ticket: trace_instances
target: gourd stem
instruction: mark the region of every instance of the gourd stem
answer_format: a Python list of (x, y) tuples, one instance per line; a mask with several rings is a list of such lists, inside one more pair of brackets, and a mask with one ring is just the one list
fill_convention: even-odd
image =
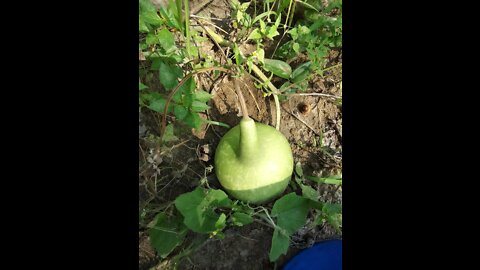
[(238, 79), (235, 79), (234, 81), (234, 85), (239, 99), (242, 112), (242, 117), (247, 120), (250, 119), (244, 97), (241, 91), (238, 83)]

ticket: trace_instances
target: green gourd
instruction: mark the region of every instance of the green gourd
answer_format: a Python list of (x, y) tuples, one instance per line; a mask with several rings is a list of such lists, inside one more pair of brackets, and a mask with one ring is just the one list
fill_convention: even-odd
[(282, 133), (270, 126), (256, 122), (248, 116), (244, 100), (237, 83), (235, 82), (242, 109), (243, 117), (238, 125), (229, 130), (222, 138), (216, 150), (214, 160), (216, 176), (226, 192), (235, 198), (249, 203), (260, 204), (269, 201), (282, 193), (286, 188), (291, 178), (293, 170), (293, 157), (291, 148), (287, 140)]

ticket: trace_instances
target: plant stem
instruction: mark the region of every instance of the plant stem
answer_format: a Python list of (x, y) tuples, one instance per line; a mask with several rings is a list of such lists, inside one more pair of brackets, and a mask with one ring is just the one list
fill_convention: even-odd
[(191, 38), (189, 28), (190, 24), (189, 22), (190, 18), (189, 13), (189, 2), (188, 0), (184, 0), (185, 16), (185, 25), (186, 39), (186, 43), (187, 53), (189, 56), (190, 58), (191, 46), (190, 40)]
[(238, 79), (236, 79), (234, 80), (234, 84), (239, 100), (241, 106), (242, 114), (243, 119), (246, 119), (247, 120), (251, 118), (249, 117), (247, 107), (245, 102), (244, 97), (241, 91), (238, 83)]
[(279, 130), (280, 126), (280, 105), (278, 97), (279, 96), (274, 94), (273, 97), (274, 97), (274, 101), (276, 106), (276, 129)]
[(231, 127), (227, 124), (221, 122), (209, 120), (205, 120), (206, 123), (213, 125), (221, 126), (226, 128), (230, 128)]
[(320, 71), (324, 72), (335, 68), (339, 66), (342, 66), (342, 63), (338, 63), (338, 64), (328, 67)]
[(280, 92), (269, 80), (259, 68), (254, 64), (252, 64), (252, 69), (256, 75), (260, 77), (260, 78), (263, 82), (267, 82), (267, 86), (269, 87), (273, 94), (276, 107), (276, 129), (279, 130), (280, 126), (280, 106), (279, 102), (278, 97), (277, 95), (281, 93)]

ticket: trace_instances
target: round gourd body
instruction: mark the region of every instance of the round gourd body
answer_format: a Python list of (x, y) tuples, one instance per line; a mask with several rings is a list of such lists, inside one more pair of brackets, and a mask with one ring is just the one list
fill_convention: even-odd
[(240, 124), (236, 126), (226, 133), (217, 147), (214, 160), (215, 164), (215, 172), (220, 183), (229, 194), (235, 198), (247, 202), (258, 204), (268, 201), (281, 194), (287, 187), (293, 171), (293, 157), (290, 145), (284, 135), (274, 128), (265, 124), (257, 123), (250, 119), (247, 121), (243, 119)]

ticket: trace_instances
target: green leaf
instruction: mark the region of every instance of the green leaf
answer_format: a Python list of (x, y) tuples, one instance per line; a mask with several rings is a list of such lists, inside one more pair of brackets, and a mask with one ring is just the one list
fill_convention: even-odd
[(197, 91), (196, 91), (194, 95), (195, 96), (195, 100), (202, 102), (206, 102), (210, 100), (212, 96), (211, 94), (205, 91), (201, 90)]
[(260, 32), (262, 33), (266, 33), (266, 25), (264, 21), (262, 20), (258, 21), (260, 22)]
[(175, 43), (173, 34), (165, 28), (161, 30), (160, 30), (157, 35), (157, 39), (160, 44), (165, 50), (168, 53), (175, 49)]
[(140, 91), (145, 89), (149, 87), (143, 84), (144, 83), (139, 82), (139, 89)]
[[(160, 113), (164, 113), (164, 112), (166, 101), (164, 98), (159, 98), (161, 99), (158, 99), (151, 101), (148, 107), (150, 109)], [(172, 104), (169, 104), (169, 106), (167, 110), (167, 114), (168, 113), (172, 111)]]
[(237, 226), (241, 226), (249, 224), (253, 222), (253, 220), (252, 216), (249, 215), (244, 213), (238, 212), (236, 212), (231, 216), (233, 224)]
[(156, 57), (152, 57), (151, 60), (152, 62), (151, 63), (150, 70), (159, 70), (160, 68), (160, 66), (163, 61), (162, 62), (161, 58)]
[(158, 39), (157, 38), (153, 33), (149, 33), (146, 37), (146, 44), (149, 45), (156, 44)]
[(255, 28), (250, 34), (247, 39), (247, 40), (251, 39), (256, 40), (261, 39), (262, 35), (258, 28)]
[(270, 261), (272, 262), (276, 261), (283, 253), (285, 255), (288, 251), (290, 240), (289, 236), (286, 235), (281, 233), (279, 228), (276, 228), (273, 234), (271, 247), (270, 251), (269, 256)]
[(198, 48), (195, 46), (190, 46), (189, 49), (188, 54), (192, 56), (198, 56)]
[(241, 9), (242, 11), (246, 11), (250, 4), (250, 0), (249, 2), (242, 3), (241, 5)]
[(187, 109), (183, 106), (181, 105), (175, 105), (174, 107), (174, 111), (175, 117), (179, 120), (183, 120), (185, 118), (188, 113)]
[(177, 79), (183, 75), (182, 69), (175, 65), (169, 64), (162, 61), (161, 61), (159, 65), (159, 75), (161, 84), (168, 90), (170, 90), (175, 87), (178, 83)]
[(156, 26), (160, 26), (163, 22), (163, 20), (157, 14), (155, 6), (148, 0), (140, 0), (139, 3), (139, 18), (145, 23), (147, 23)]
[(166, 126), (165, 131), (163, 137), (164, 142), (167, 142), (179, 140), (177, 139), (179, 138), (174, 135), (173, 124), (170, 124)]
[(287, 32), (291, 35), (292, 39), (292, 40), (296, 40), (298, 37), (297, 28), (294, 28), (290, 30)]
[(312, 63), (313, 62), (309, 61), (307, 62), (302, 64), (295, 69), (291, 74), (291, 76), (292, 82), (296, 83), (302, 81), (307, 78), (310, 73), (310, 67)]
[(173, 7), (176, 5), (169, 5), (169, 8), (160, 8), (160, 13), (166, 20), (167, 25), (181, 31), (182, 29), (181, 25), (178, 21), (174, 14), (176, 8)]
[(299, 43), (295, 42), (294, 44), (293, 42), (292, 49), (297, 53), (299, 53), (300, 47)]
[(140, 97), (144, 100), (151, 102), (158, 99), (164, 99), (164, 98), (160, 93), (156, 92), (142, 92), (141, 94), (140, 92)]
[(197, 129), (199, 128), (202, 122), (200, 116), (199, 118), (198, 113), (189, 111), (186, 116), (183, 120), (189, 127)]
[(224, 233), (221, 231), (216, 231), (215, 236), (217, 239), (223, 240), (225, 237)]
[(260, 48), (258, 48), (257, 51), (257, 57), (259, 62), (263, 64), (264, 64), (265, 54), (265, 53), (264, 49)]
[(226, 215), (223, 213), (221, 213), (220, 217), (218, 219), (215, 224), (215, 226), (218, 230), (222, 230), (226, 225)]
[(271, 39), (276, 36), (280, 34), (279, 33), (277, 30), (278, 26), (279, 26), (281, 18), (281, 16), (279, 16), (276, 21), (274, 25), (269, 28), (267, 32), (267, 37)]
[(209, 109), (211, 107), (209, 106), (203, 102), (202, 102), (195, 100), (192, 103), (191, 107), (192, 111), (197, 112), (203, 112)]
[(188, 193), (185, 193), (176, 198), (175, 203), (176, 208), (179, 210), (184, 217), (184, 224), (190, 229), (195, 232), (204, 233), (208, 233), (217, 230), (216, 224), (220, 217), (214, 210), (217, 207), (228, 207), (232, 205), (231, 201), (223, 191), (212, 189), (206, 190), (202, 188), (198, 188), (193, 191)]
[(302, 196), (306, 198), (314, 201), (318, 201), (318, 199), (319, 195), (317, 191), (311, 187), (307, 185), (301, 184), (300, 187), (301, 185), (302, 192)]
[(342, 206), (341, 204), (333, 203), (324, 203), (322, 210), (326, 215), (329, 215), (338, 214), (342, 212)]
[(326, 219), (335, 229), (339, 231), (341, 230), (342, 222), (342, 206), (341, 204), (329, 203), (325, 203), (323, 206), (322, 211), (323, 215)]
[(167, 257), (173, 250), (174, 248), (182, 243), (187, 232), (188, 231), (186, 227), (182, 222), (182, 218), (180, 216), (168, 217), (165, 213), (161, 212), (156, 216), (156, 221), (154, 226), (149, 230), (150, 241), (151, 245), (155, 248), (159, 255), (163, 258)]
[(233, 48), (236, 64), (238, 66), (240, 66), (243, 62), (243, 58), (241, 56), (240, 51), (237, 44), (235, 42), (234, 44), (234, 48)]
[(147, 25), (145, 21), (144, 21), (142, 17), (140, 17), (139, 20), (139, 32), (143, 32), (146, 33), (147, 31), (147, 34), (150, 30)]
[(269, 29), (267, 36), (268, 38), (273, 40), (273, 37), (277, 36), (278, 34), (279, 36), (279, 32), (275, 29), (274, 31), (273, 28), (273, 27)]
[(285, 230), (288, 234), (292, 234), (303, 226), (305, 225), (308, 212), (309, 208), (309, 204), (308, 199), (299, 196), (292, 192), (284, 196), (276, 201), (272, 209), (271, 214), (272, 216), (277, 218), (277, 225)]
[(276, 16), (277, 13), (273, 11), (269, 11), (262, 13), (256, 16), (252, 23), (253, 24), (264, 17), (272, 14)]
[(195, 81), (191, 78), (193, 77), (189, 77), (177, 91), (176, 95), (179, 93), (181, 93), (185, 95), (183, 99), (183, 105), (187, 108), (191, 106), (194, 99), (194, 96), (193, 91), (195, 90), (196, 86)]

